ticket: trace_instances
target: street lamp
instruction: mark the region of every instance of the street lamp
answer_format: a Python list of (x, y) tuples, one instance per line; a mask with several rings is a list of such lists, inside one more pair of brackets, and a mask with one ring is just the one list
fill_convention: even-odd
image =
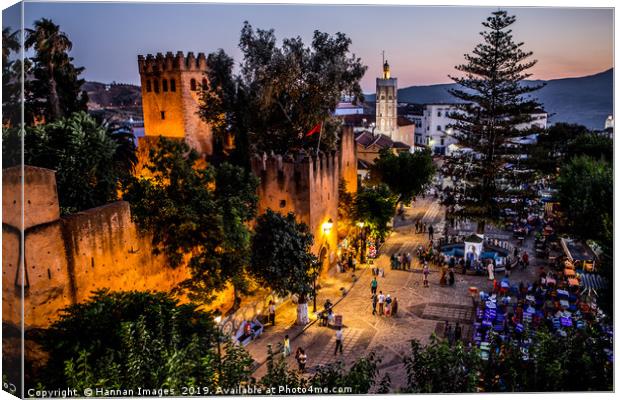
[(333, 227), (333, 220), (330, 218), (328, 221), (323, 224), (323, 230), (326, 235), (329, 235)]
[(356, 223), (356, 224), (359, 229), (358, 239), (358, 246), (360, 253), (360, 263), (363, 264), (365, 263), (365, 239), (364, 230), (365, 224), (362, 220)]

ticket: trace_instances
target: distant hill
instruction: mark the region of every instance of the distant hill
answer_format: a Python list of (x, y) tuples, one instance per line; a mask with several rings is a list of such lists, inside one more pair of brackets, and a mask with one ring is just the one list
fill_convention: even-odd
[(137, 119), (142, 119), (142, 106), (141, 89), (139, 86), (128, 84), (113, 83), (109, 84), (97, 82), (85, 82), (81, 89), (87, 92), (89, 100), (88, 103), (88, 108), (92, 113), (101, 114), (108, 118), (126, 119), (130, 117)]
[[(529, 84), (535, 84), (545, 82), (546, 86), (533, 94), (543, 105), (550, 116), (549, 123), (563, 122), (576, 123), (584, 125), (591, 129), (602, 129), (607, 116), (613, 113), (613, 68), (595, 75), (573, 78), (568, 78), (543, 81), (525, 81)], [(457, 84), (440, 84), (425, 86), (412, 86), (398, 90), (398, 101), (422, 104), (429, 103), (454, 103), (460, 101), (448, 93), (448, 89), (455, 88)], [(366, 101), (375, 102), (375, 94), (365, 95)]]

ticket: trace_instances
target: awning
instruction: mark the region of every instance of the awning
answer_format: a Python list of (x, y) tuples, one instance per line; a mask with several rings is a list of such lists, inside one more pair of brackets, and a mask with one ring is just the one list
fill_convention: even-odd
[(597, 290), (607, 288), (608, 283), (606, 279), (601, 276), (597, 274), (589, 273), (585, 273), (581, 275), (581, 281), (580, 286), (587, 290)]

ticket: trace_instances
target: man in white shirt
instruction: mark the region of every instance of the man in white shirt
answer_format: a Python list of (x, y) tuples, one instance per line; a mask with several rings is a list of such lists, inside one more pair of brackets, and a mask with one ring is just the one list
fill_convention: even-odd
[(343, 352), (343, 336), (342, 327), (341, 327), (337, 330), (336, 335), (336, 345), (334, 353), (334, 355), (336, 355), (339, 349), (341, 355)]
[(378, 310), (379, 315), (383, 315), (384, 311), (385, 296), (383, 294), (381, 290), (379, 293), (378, 300), (379, 312)]

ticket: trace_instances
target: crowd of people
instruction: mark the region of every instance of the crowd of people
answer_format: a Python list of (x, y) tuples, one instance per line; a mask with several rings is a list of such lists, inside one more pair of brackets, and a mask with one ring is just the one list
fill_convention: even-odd
[(374, 275), (370, 285), (371, 293), (372, 315), (387, 316), (396, 316), (398, 309), (398, 302), (396, 297), (392, 298), (390, 294), (384, 295), (381, 290), (377, 295), (378, 285), (378, 281)]
[(526, 359), (533, 334), (543, 327), (558, 335), (565, 336), (568, 329), (584, 329), (586, 325), (600, 323), (599, 312), (595, 305), (582, 297), (579, 284), (562, 273), (555, 271), (547, 271), (544, 267), (540, 267), (537, 281), (528, 283), (510, 281), (509, 277), (496, 281), (490, 293), (481, 292), (476, 310), (476, 317), (473, 326), (473, 342), (481, 349), (483, 357), (488, 357), (489, 352), (501, 350), (502, 343), (509, 341), (520, 346)]

